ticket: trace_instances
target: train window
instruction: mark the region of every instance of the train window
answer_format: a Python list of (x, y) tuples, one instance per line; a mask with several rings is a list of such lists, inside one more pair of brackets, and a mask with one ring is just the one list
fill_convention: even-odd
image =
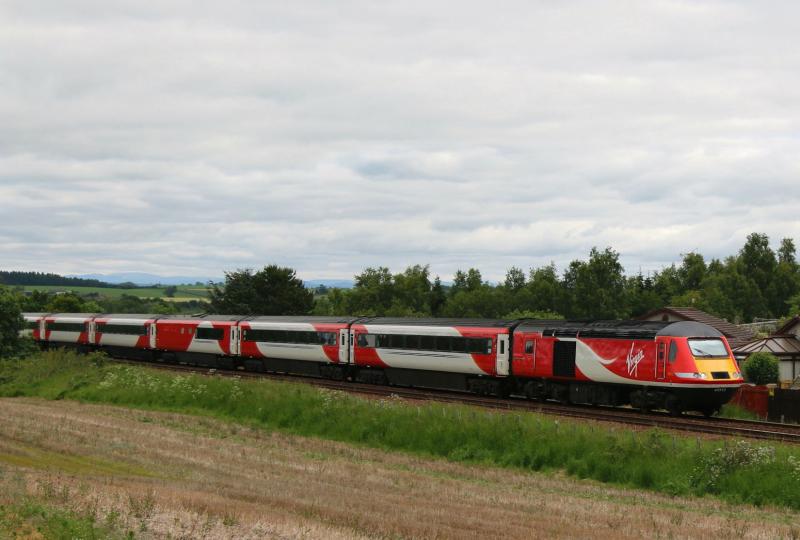
[(412, 335), (408, 335), (406, 338), (406, 349), (419, 349), (420, 336)]
[(504, 349), (505, 343), (504, 341), (500, 341), (499, 346), (500, 344), (500, 351), (499, 351), (501, 355), (505, 353)]
[(533, 342), (532, 340), (528, 340), (525, 344), (525, 348), (524, 350), (526, 354), (532, 354), (533, 352)]
[(84, 323), (67, 323), (51, 322), (47, 324), (46, 329), (51, 331), (72, 332), (80, 333), (84, 331)]
[(358, 334), (358, 343), (359, 347), (366, 348), (371, 348), (375, 347), (376, 341), (376, 335), (372, 334)]
[(333, 334), (325, 332), (316, 332), (316, 343), (322, 345), (330, 345), (335, 344), (330, 342), (330, 339)]
[(407, 336), (401, 335), (388, 335), (388, 347), (391, 348), (400, 349), (405, 348), (405, 337)]
[(451, 351), (451, 340), (449, 336), (437, 336), (435, 339), (435, 350), (440, 351)]
[(676, 360), (677, 356), (678, 349), (677, 347), (677, 343), (675, 340), (671, 340), (669, 349), (668, 360), (671, 364), (672, 363)]
[(212, 328), (198, 327), (196, 331), (196, 338), (199, 339), (215, 340), (219, 340), (223, 339), (224, 334), (224, 330), (220, 328)]
[(419, 347), (423, 350), (428, 350), (430, 351), (435, 350), (435, 336), (420, 336), (420, 343)]
[(40, 324), (36, 321), (26, 321), (26, 323), (25, 325), (27, 329), (37, 329), (39, 325)]
[(468, 339), (463, 337), (452, 337), (451, 340), (451, 349), (453, 352), (457, 352), (461, 353), (468, 352)]
[(696, 357), (728, 357), (729, 354), (722, 340), (717, 338), (711, 338), (709, 339), (689, 339), (688, 342), (693, 355)]
[(96, 330), (98, 333), (122, 335), (135, 335), (140, 336), (147, 335), (147, 328), (143, 325), (117, 324), (98, 324)]
[(476, 354), (490, 354), (492, 351), (492, 339), (476, 338), (471, 338), (467, 340), (468, 352)]

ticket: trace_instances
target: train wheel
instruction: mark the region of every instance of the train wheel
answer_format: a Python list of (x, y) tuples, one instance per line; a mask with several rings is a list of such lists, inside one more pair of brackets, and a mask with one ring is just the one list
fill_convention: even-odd
[(674, 396), (669, 396), (666, 400), (666, 407), (670, 415), (674, 417), (681, 416), (683, 411), (679, 400)]
[(717, 408), (713, 406), (706, 406), (702, 408), (700, 412), (702, 413), (704, 417), (709, 418), (713, 416), (714, 414), (718, 412)]

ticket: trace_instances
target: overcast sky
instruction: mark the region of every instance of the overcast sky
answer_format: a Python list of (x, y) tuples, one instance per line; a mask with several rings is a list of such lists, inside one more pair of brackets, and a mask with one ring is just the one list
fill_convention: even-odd
[(499, 280), (512, 264), (526, 269), (554, 261), (560, 270), (595, 246), (616, 248), (628, 273), (656, 271), (691, 250), (716, 258), (736, 253), (750, 231), (766, 232), (776, 247), (781, 237), (800, 237), (800, 2), (725, 1), (359, 2), (52, 1), (0, 1), (0, 268), (74, 273), (139, 271), (170, 275), (222, 275), (222, 271), (274, 263), (295, 267), (302, 278), (349, 278), (367, 266), (388, 265), (394, 272), (420, 262), (448, 282), (457, 268), (479, 267), (487, 279)]

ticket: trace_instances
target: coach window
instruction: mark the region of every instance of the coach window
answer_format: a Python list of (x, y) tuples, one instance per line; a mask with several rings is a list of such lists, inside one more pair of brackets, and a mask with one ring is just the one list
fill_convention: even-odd
[(223, 329), (217, 328), (204, 328), (200, 327), (202, 328), (197, 328), (196, 337), (197, 339), (218, 340), (223, 339), (223, 335), (224, 333)]
[(365, 334), (358, 334), (358, 343), (359, 347), (364, 348), (371, 348), (375, 347), (375, 335)]
[(440, 351), (451, 351), (451, 340), (449, 336), (437, 336), (435, 339), (435, 350)]
[(677, 347), (677, 343), (675, 340), (671, 340), (670, 345), (668, 357), (669, 362), (673, 364), (677, 357), (678, 348)]
[(525, 344), (525, 353), (528, 354), (532, 354), (533, 352), (533, 342), (532, 340), (528, 340)]
[(420, 349), (430, 351), (435, 350), (435, 340), (434, 336), (420, 336)]
[(406, 349), (419, 349), (420, 336), (412, 335), (406, 335)]

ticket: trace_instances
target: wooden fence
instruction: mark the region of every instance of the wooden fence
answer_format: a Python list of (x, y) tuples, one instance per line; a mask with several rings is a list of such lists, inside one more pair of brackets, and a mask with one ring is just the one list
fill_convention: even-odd
[(777, 422), (800, 423), (800, 390), (773, 388), (762, 386), (742, 386), (731, 399), (731, 403), (735, 404), (753, 412), (760, 418)]

